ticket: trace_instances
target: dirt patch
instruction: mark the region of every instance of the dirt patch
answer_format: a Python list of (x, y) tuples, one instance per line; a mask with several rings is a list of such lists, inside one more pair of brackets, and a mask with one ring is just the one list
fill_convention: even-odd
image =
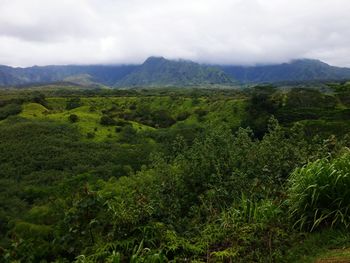
[(316, 263), (350, 263), (350, 259), (347, 259), (335, 257), (333, 258), (329, 258), (319, 259), (314, 262)]
[(331, 250), (329, 255), (322, 257), (321, 257), (314, 262), (317, 263), (350, 263), (350, 253), (349, 249), (333, 249), (335, 250)]

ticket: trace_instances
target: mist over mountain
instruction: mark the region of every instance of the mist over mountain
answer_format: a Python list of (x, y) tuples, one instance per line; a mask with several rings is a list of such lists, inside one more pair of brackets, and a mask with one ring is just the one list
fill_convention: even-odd
[(296, 59), (298, 60), (293, 60), (289, 63), (285, 63), (273, 65), (243, 66), (221, 66), (221, 69), (227, 74), (233, 78), (243, 83), (256, 83), (269, 82), (269, 83), (285, 81), (301, 81), (324, 80), (335, 80), (350, 79), (350, 68), (344, 68), (331, 66), (321, 61), (312, 59)]
[(192, 85), (215, 84), (232, 84), (233, 82), (231, 78), (220, 69), (218, 67), (201, 65), (192, 61), (180, 60), (175, 61), (173, 60), (168, 60), (162, 57), (149, 57), (144, 63), (131, 73), (123, 78), (122, 80), (116, 83), (119, 86), (187, 86)]
[(0, 86), (6, 87), (35, 84), (40, 84), (58, 82), (67, 82), (74, 83), (85, 86), (98, 85), (117, 87), (143, 87), (166, 86), (194, 86), (215, 84), (226, 85), (230, 85), (239, 83), (272, 83), (286, 81), (308, 81), (337, 80), (350, 79), (350, 69), (332, 66), (318, 60), (306, 59), (294, 60), (288, 63), (272, 65), (243, 66), (235, 65), (204, 65), (186, 60), (169, 60), (162, 57), (149, 57), (142, 65), (90, 65), (36, 66), (25, 68), (17, 68), (6, 66), (0, 66)]
[(64, 81), (69, 81), (74, 82), (74, 78), (84, 76), (92, 81), (104, 85), (112, 86), (125, 76), (133, 71), (137, 66), (131, 65), (90, 65), (86, 66), (76, 65), (65, 65), (61, 66), (41, 66), (43, 67), (36, 66), (25, 68), (16, 68), (5, 66), (0, 66), (0, 86), (10, 86), (23, 85), (35, 83), (48, 83)]

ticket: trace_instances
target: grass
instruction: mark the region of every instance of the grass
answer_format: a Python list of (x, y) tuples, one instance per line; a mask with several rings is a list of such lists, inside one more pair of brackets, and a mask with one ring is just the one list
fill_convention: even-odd
[(312, 231), (322, 226), (332, 227), (343, 226), (348, 228), (350, 224), (350, 190), (349, 192), (350, 180), (349, 176), (350, 168), (350, 154), (348, 153), (340, 157), (332, 160), (324, 159), (318, 160), (294, 171), (289, 179), (288, 200), (291, 214), (296, 221), (295, 225), (302, 229), (306, 229)]
[(287, 262), (293, 263), (297, 263), (334, 262), (350, 262), (350, 234), (348, 231), (340, 230), (333, 230), (330, 229), (322, 231), (313, 233), (306, 233), (306, 238), (301, 241), (297, 240), (292, 248), (288, 251), (285, 258)]
[[(181, 97), (173, 98), (169, 96), (151, 96), (149, 97), (81, 97), (81, 107), (70, 110), (66, 110), (66, 105), (69, 98), (57, 97), (47, 98), (47, 108), (37, 103), (28, 103), (23, 105), (23, 109), (19, 116), (27, 119), (44, 120), (49, 120), (64, 123), (69, 123), (68, 117), (72, 114), (78, 115), (79, 120), (75, 123), (70, 124), (77, 128), (83, 139), (87, 139), (88, 132), (95, 135), (88, 140), (100, 141), (119, 138), (119, 134), (115, 132), (115, 126), (104, 126), (99, 123), (101, 116), (103, 115), (102, 110), (106, 110), (110, 109), (114, 106), (125, 112), (130, 111), (130, 106), (135, 105), (138, 107), (144, 105), (152, 111), (162, 110), (166, 109), (174, 119), (180, 114), (184, 112), (188, 112), (189, 116), (186, 120), (177, 122), (189, 125), (223, 120), (233, 126), (238, 127), (244, 114), (244, 108), (245, 104), (244, 100), (232, 99), (225, 99), (213, 101), (203, 98), (198, 99), (194, 101), (192, 98)], [(138, 131), (154, 130), (155, 128), (133, 121), (128, 122)], [(199, 120), (198, 115), (194, 112), (199, 109), (209, 112)]]
[[(35, 103), (29, 103), (24, 105), (22, 112), (18, 116), (29, 119), (44, 120), (49, 120), (57, 122), (66, 123), (70, 123), (68, 119), (69, 115), (74, 114), (78, 115), (79, 121), (70, 125), (76, 126), (76, 127), (81, 134), (82, 138), (86, 138), (88, 133), (94, 133), (94, 138), (90, 138), (95, 141), (100, 141), (108, 139), (118, 139), (119, 135), (115, 131), (115, 126), (104, 126), (99, 123), (102, 113), (97, 111), (93, 112), (89, 111), (89, 106), (83, 106), (70, 110), (58, 110), (56, 109), (51, 111), (39, 104)], [(131, 122), (132, 126), (138, 131), (152, 129), (152, 128), (135, 122)]]
[(22, 111), (19, 115), (19, 116), (30, 119), (35, 118), (43, 118), (49, 111), (48, 109), (40, 104), (34, 103), (28, 103), (23, 106)]
[(347, 249), (335, 249), (327, 251), (323, 254), (317, 257), (315, 260), (316, 263), (349, 263), (350, 261), (350, 248), (345, 248)]

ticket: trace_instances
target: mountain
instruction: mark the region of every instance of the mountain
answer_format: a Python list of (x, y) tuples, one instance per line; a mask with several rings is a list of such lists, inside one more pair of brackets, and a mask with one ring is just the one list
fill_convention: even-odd
[(293, 60), (289, 63), (278, 64), (274, 65), (242, 66), (233, 66), (231, 65), (219, 67), (227, 74), (233, 78), (243, 83), (281, 82), (290, 81), (308, 81), (337, 80), (350, 79), (350, 69), (332, 66), (318, 60), (308, 59), (299, 59), (297, 60)]
[(238, 81), (242, 83), (265, 83), (288, 82), (318, 81), (329, 80), (341, 80), (350, 79), (350, 69), (331, 66), (318, 60), (306, 59), (294, 60), (289, 63), (270, 65), (245, 66), (229, 65), (222, 66), (218, 65), (204, 65), (185, 60), (169, 60), (162, 57), (150, 57), (142, 65), (96, 65), (36, 66), (25, 68), (18, 68), (0, 65), (0, 86), (6, 87), (35, 84), (41, 84), (59, 82), (70, 82), (85, 86), (97, 86), (102, 85), (119, 87), (184, 86), (215, 84), (230, 85)]
[(65, 81), (70, 81), (79, 84), (98, 83), (104, 85), (112, 86), (139, 66), (133, 65), (89, 65), (85, 66), (81, 65), (66, 65), (64, 66), (41, 66), (43, 67), (36, 66), (25, 68), (16, 68), (5, 66), (0, 66), (0, 86), (11, 86), (24, 85), (36, 83), (49, 83)]
[(79, 66), (75, 65), (59, 66), (47, 66), (39, 67), (37, 66), (25, 68), (15, 68), (4, 66), (0, 66), (0, 86), (13, 86), (37, 83), (48, 83), (64, 81), (74, 83), (85, 86), (100, 84), (110, 86), (126, 87), (143, 86), (184, 86), (208, 84), (232, 84), (232, 80), (218, 67), (201, 65), (190, 61), (180, 60), (176, 61), (167, 59), (160, 57), (150, 57), (141, 65), (112, 65), (108, 66), (104, 65)]
[(162, 57), (150, 57), (139, 67), (116, 84), (119, 86), (184, 86), (210, 84), (231, 84), (233, 83), (232, 79), (225, 74), (222, 70), (217, 67), (200, 65), (191, 61), (181, 60), (168, 60)]

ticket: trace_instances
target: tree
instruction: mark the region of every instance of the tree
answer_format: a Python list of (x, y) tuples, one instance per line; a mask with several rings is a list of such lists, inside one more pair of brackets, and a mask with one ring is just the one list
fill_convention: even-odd
[(74, 123), (78, 121), (79, 119), (79, 117), (75, 114), (71, 114), (71, 116), (70, 114), (68, 118), (71, 123)]
[(124, 127), (123, 128), (120, 134), (121, 134), (121, 141), (125, 142), (130, 143), (134, 141), (137, 134), (136, 130), (130, 125), (128, 125)]
[(107, 115), (103, 115), (100, 120), (100, 124), (103, 125), (107, 126), (111, 125), (115, 125), (116, 123), (114, 119)]
[(81, 103), (81, 99), (78, 97), (74, 97), (76, 98), (71, 98), (71, 99), (67, 101), (66, 108), (68, 110), (69, 110), (80, 107), (82, 105)]

